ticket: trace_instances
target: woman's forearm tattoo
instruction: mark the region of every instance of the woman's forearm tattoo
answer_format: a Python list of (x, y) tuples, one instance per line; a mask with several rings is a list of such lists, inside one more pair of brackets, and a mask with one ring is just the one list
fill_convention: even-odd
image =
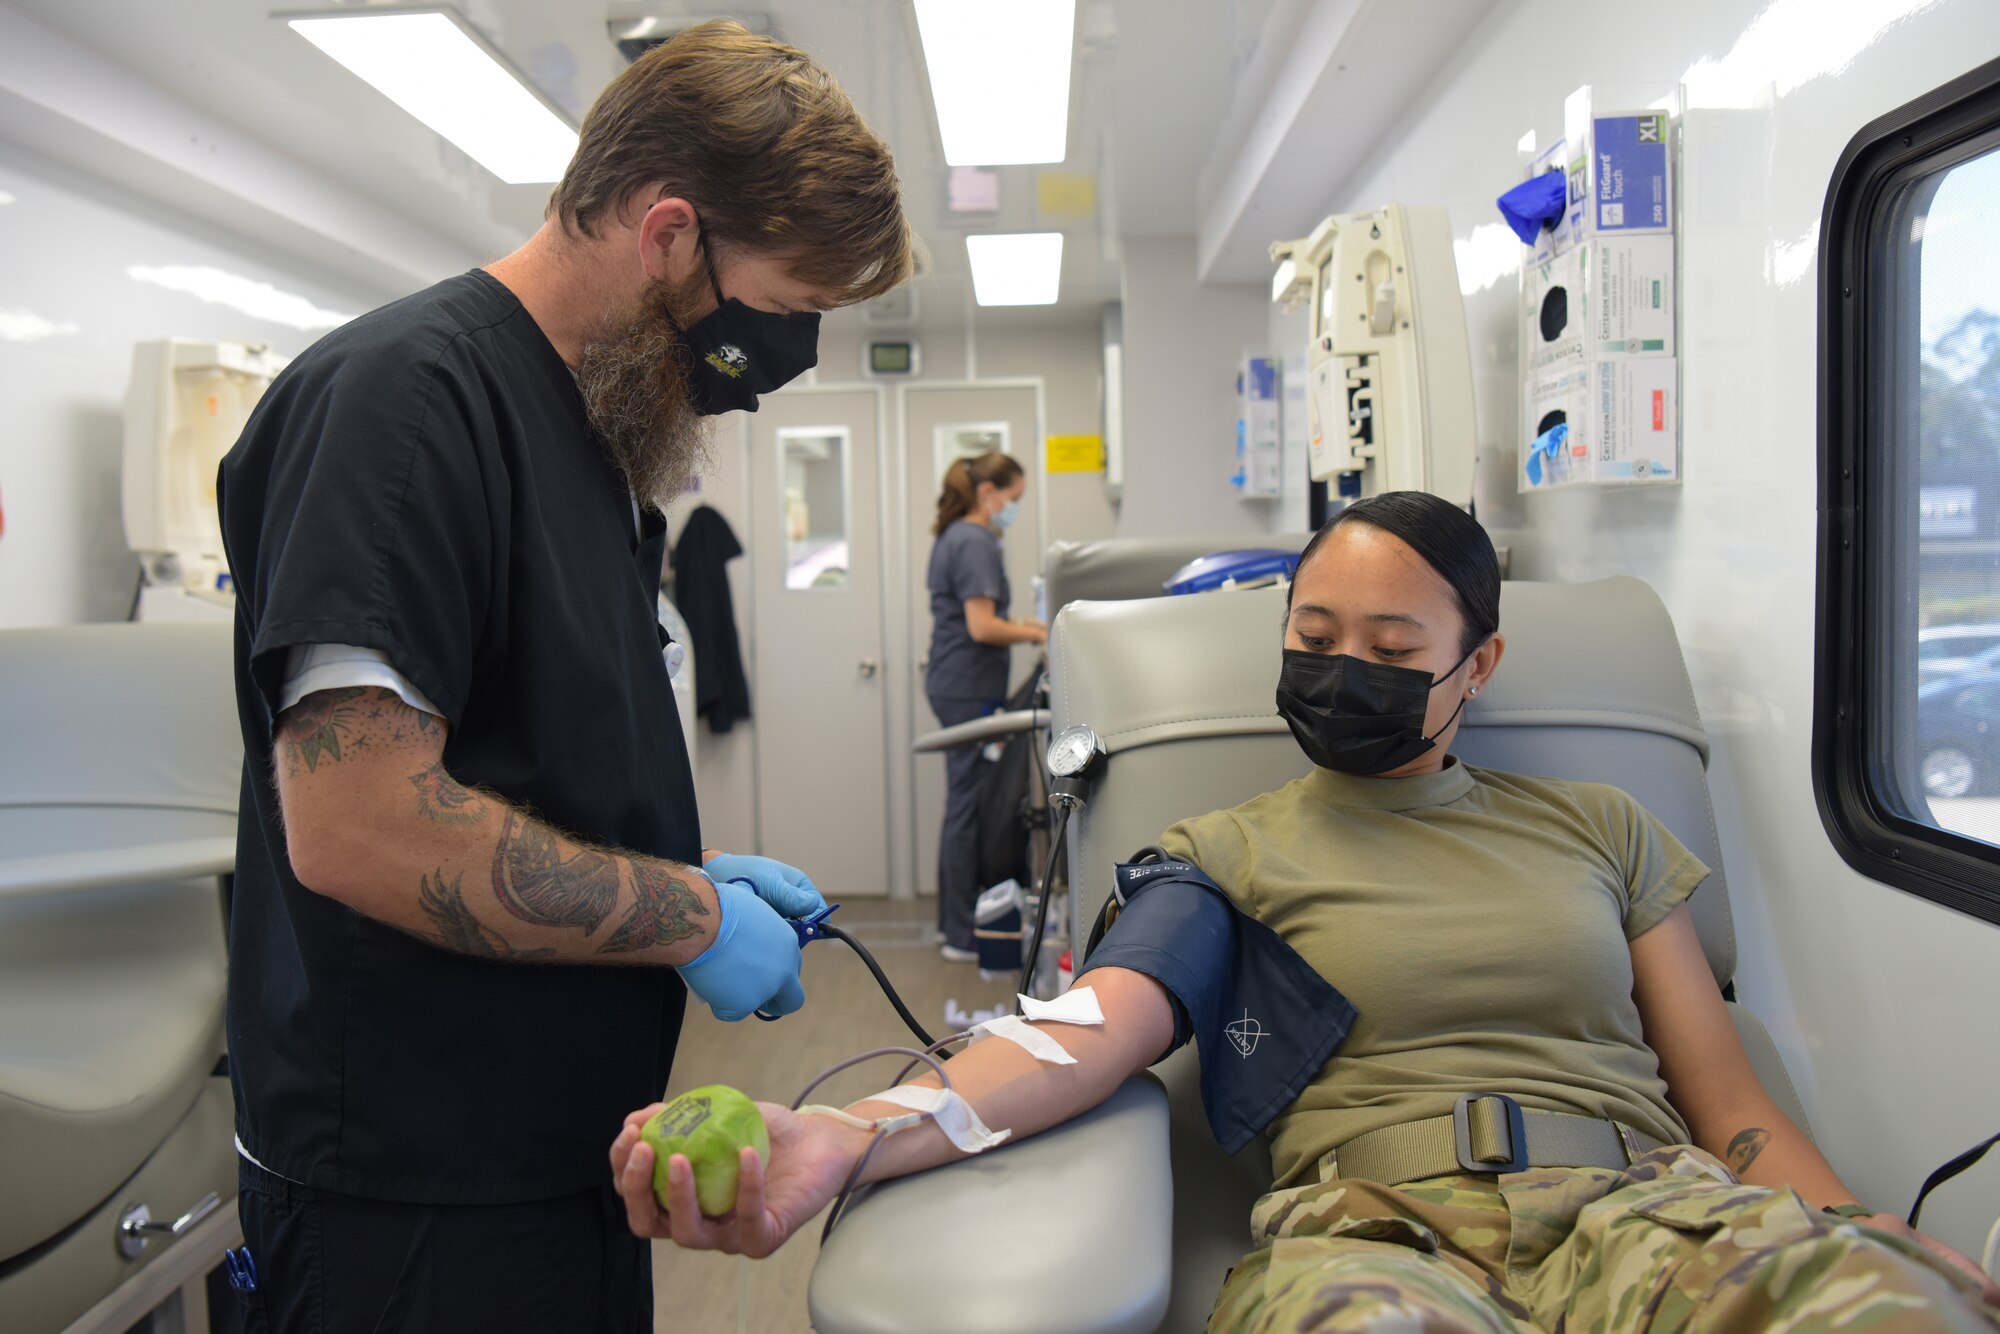
[(1749, 1127), (1737, 1133), (1730, 1141), (1726, 1153), (1728, 1167), (1740, 1178), (1757, 1159), (1771, 1138), (1769, 1130), (1757, 1127)]

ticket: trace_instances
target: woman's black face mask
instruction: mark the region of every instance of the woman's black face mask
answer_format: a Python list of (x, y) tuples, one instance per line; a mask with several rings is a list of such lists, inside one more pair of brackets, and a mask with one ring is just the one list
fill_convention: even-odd
[(1469, 652), (1437, 679), (1420, 670), (1365, 660), (1348, 655), (1332, 655), (1286, 649), (1276, 694), (1278, 709), (1306, 756), (1321, 767), (1358, 775), (1378, 775), (1401, 767), (1426, 754), (1458, 715), (1457, 708), (1436, 733), (1424, 734), (1430, 692), (1453, 676), (1473, 654)]
[(756, 310), (735, 299), (724, 298), (705, 236), (697, 235), (718, 305), (716, 310), (685, 329), (675, 329), (690, 352), (690, 404), (699, 415), (715, 415), (732, 410), (757, 411), (759, 395), (774, 391), (817, 364), (817, 335), (821, 318), (818, 313), (782, 314)]

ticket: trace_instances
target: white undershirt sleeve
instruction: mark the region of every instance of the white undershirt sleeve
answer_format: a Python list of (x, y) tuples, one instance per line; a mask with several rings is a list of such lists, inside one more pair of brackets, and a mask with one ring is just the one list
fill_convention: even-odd
[(322, 690), (356, 687), (373, 687), (391, 690), (412, 708), (442, 718), (444, 712), (389, 663), (387, 656), (378, 650), (343, 644), (294, 645), (289, 649), (278, 711), (288, 709), (307, 695)]

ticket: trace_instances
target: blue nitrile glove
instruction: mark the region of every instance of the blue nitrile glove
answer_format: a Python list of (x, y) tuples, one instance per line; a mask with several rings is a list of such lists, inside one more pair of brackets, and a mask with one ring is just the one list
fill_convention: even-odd
[(792, 918), (804, 917), (825, 907), (827, 902), (808, 876), (796, 868), (771, 858), (749, 855), (720, 854), (704, 864), (703, 869), (715, 882), (736, 881), (746, 885), (783, 917)]
[(711, 945), (693, 961), (676, 969), (689, 989), (709, 1006), (715, 1017), (729, 1023), (739, 1021), (759, 1009), (778, 1016), (801, 1008), (805, 999), (800, 977), (800, 947), (797, 934), (788, 921), (750, 889), (730, 881), (715, 881), (720, 921)]

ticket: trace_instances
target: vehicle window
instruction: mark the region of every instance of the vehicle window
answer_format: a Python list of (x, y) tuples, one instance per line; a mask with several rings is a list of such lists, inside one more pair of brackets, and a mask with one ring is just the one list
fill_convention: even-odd
[[(2000, 620), (2000, 262), (2000, 147), (1947, 168), (1918, 186), (1907, 232), (1886, 242), (1904, 253), (1881, 258), (1914, 269), (1915, 330), (1919, 351), (1914, 439), (1901, 440), (1899, 453), (1916, 464), (1917, 551), (1914, 562), (1918, 618), (1925, 629)], [(1989, 746), (1977, 724), (1992, 711), (1997, 691), (1991, 683), (1917, 698), (1916, 770), (1890, 774), (1902, 806), (1916, 819), (1992, 844), (2000, 844), (2000, 736)], [(1934, 637), (1944, 653), (1934, 660), (1976, 671), (1976, 655), (1994, 644), (1990, 633)]]
[(1830, 832), (1847, 861), (1876, 878), (2000, 922), (2000, 653), (2000, 470), (2000, 73), (1984, 68), (1868, 126), (1851, 145), (1835, 172), (1822, 257), (1822, 603), (1815, 727), (1815, 784)]

